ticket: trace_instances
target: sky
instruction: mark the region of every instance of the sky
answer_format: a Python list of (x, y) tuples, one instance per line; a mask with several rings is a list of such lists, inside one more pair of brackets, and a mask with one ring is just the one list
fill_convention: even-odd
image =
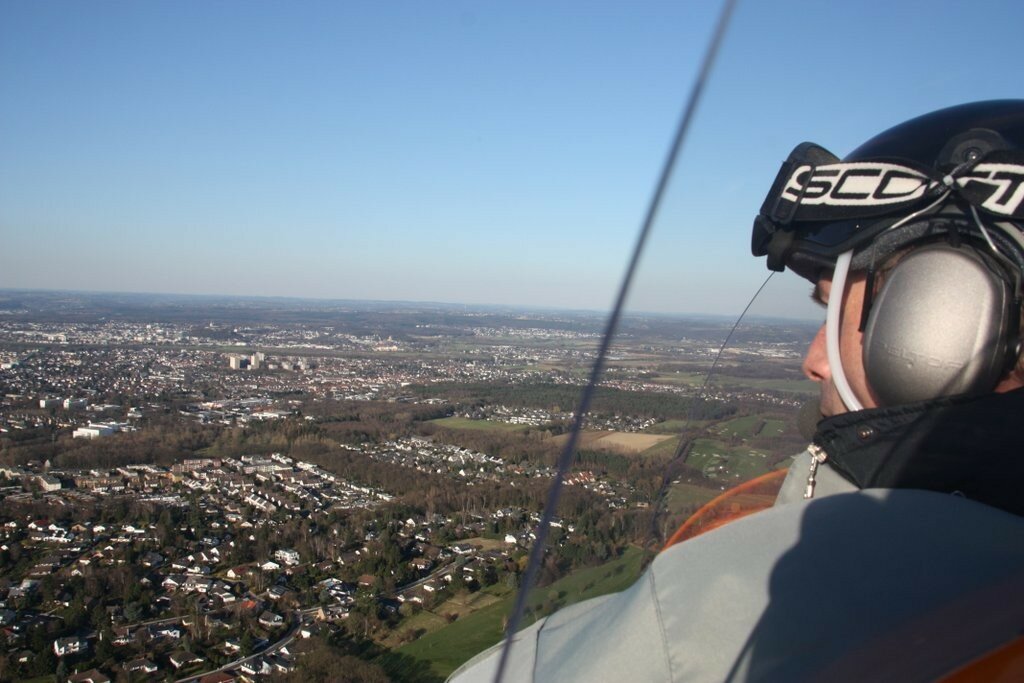
[[(603, 310), (610, 306), (721, 4), (713, 1), (423, 1), (355, 2), (0, 0), (0, 288), (182, 293), (446, 302)], [(1018, 96), (1024, 4), (1018, 0), (845, 2), (740, 0), (686, 142), (629, 301), (630, 311), (738, 315), (769, 272), (749, 254), (750, 225), (781, 163), (795, 144), (810, 139), (841, 155), (882, 130), (916, 115), (961, 102)], [(752, 310), (763, 315), (821, 317), (796, 275), (775, 276)]]

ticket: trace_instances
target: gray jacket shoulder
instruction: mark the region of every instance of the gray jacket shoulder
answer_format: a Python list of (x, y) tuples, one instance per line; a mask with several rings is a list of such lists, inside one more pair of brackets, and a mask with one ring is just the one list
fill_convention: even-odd
[[(872, 490), (777, 506), (663, 551), (631, 589), (571, 607), (517, 634), (505, 681), (577, 681), (610, 680), (687, 681), (795, 680), (817, 674), (881, 634), (885, 634), (1024, 569), (1024, 519), (967, 500), (930, 492)], [(492, 681), (500, 652), (496, 647), (456, 671), (451, 681)], [(936, 656), (937, 664), (954, 655), (953, 648)]]

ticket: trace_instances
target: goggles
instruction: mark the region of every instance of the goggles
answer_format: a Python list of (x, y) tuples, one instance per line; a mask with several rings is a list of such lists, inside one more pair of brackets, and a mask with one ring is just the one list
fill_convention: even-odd
[[(814, 280), (822, 269), (833, 267), (837, 256), (847, 251), (860, 251), (878, 238), (878, 250), (871, 258), (882, 257), (909, 241), (938, 232), (960, 231), (977, 232), (960, 209), (948, 215), (942, 214), (948, 196), (954, 203), (985, 212), (996, 219), (1011, 220), (1024, 219), (1024, 151), (998, 149), (944, 172), (901, 159), (871, 159), (843, 162), (822, 147), (807, 142), (796, 147), (783, 164), (755, 220), (752, 237), (752, 251), (755, 256), (766, 256), (770, 270), (783, 271), (787, 266), (803, 277)], [(899, 235), (882, 233), (901, 222)], [(929, 218), (911, 222), (906, 220), (916, 212)]]

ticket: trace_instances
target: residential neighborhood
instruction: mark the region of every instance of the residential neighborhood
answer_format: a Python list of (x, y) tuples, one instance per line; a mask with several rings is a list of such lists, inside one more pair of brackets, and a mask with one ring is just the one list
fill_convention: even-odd
[[(361, 680), (439, 681), (450, 671), (452, 646), (469, 656), (501, 638), (501, 612), (510, 606), (535, 543), (555, 465), (576, 417), (575, 406), (601, 323), (584, 315), (457, 312), (409, 311), (383, 314), (388, 326), (363, 309), (332, 313), (313, 322), (278, 323), (258, 304), (225, 320), (191, 311), (153, 309), (148, 320), (114, 314), (85, 319), (42, 296), (40, 308), (0, 312), (0, 641), (0, 681), (51, 676), (61, 680), (137, 681), (319, 680), (340, 661)], [(649, 541), (651, 515), (681, 516), (741, 479), (781, 466), (801, 442), (784, 417), (800, 403), (799, 350), (806, 328), (763, 326), (723, 357), (731, 374), (767, 378), (749, 387), (734, 380), (707, 386), (695, 372), (718, 353), (706, 323), (639, 318), (624, 324), (623, 338), (582, 428), (575, 465), (565, 474), (561, 505), (550, 522), (541, 586), (571, 586), (541, 590), (537, 614), (629, 583), (621, 572)], [(662, 471), (675, 450), (677, 435), (693, 419), (700, 431), (687, 465), (667, 479)], [(609, 566), (592, 580), (573, 579)], [(452, 636), (463, 623), (473, 636)]]

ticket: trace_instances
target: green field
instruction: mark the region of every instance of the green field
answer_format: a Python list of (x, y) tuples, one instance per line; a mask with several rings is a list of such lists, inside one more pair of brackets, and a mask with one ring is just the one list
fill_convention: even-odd
[(729, 485), (734, 485), (765, 473), (769, 471), (767, 454), (744, 446), (738, 447), (730, 447), (719, 441), (711, 439), (696, 439), (687, 460), (687, 464), (702, 471), (708, 477)]
[[(461, 664), (501, 639), (503, 623), (514, 602), (515, 593), (503, 587), (495, 592), (502, 594), (502, 599), (396, 650), (399, 656), (391, 659), (401, 662), (404, 671), (423, 680), (422, 663), (427, 663), (438, 681), (442, 680)], [(541, 616), (545, 603), (558, 607), (626, 588), (639, 576), (642, 553), (638, 548), (630, 548), (619, 558), (597, 567), (582, 569), (548, 586), (535, 590), (528, 603), (535, 618)], [(403, 671), (388, 667), (401, 680), (413, 680), (403, 676)], [(443, 606), (435, 611), (445, 611)]]
[(642, 456), (649, 457), (667, 459), (673, 457), (678, 446), (679, 438), (672, 438), (661, 442), (647, 449), (641, 453)]
[(760, 436), (775, 436), (783, 434), (790, 422), (780, 419), (767, 419), (764, 426), (760, 432)]
[(428, 421), (431, 423), (443, 427), (454, 429), (492, 431), (524, 431), (530, 427), (522, 425), (511, 424), (498, 421), (484, 420), (476, 420), (458, 417), (450, 417)]
[(815, 395), (819, 388), (810, 380), (763, 379), (747, 378), (735, 378), (724, 375), (713, 377), (710, 385), (731, 389), (770, 390), (799, 394)]
[(756, 437), (769, 437), (781, 435), (784, 431), (788, 424), (786, 420), (771, 418), (765, 418), (760, 415), (751, 415), (722, 422), (709, 430), (724, 436), (734, 436), (745, 440)]
[[(716, 372), (708, 383), (708, 387), (719, 387), (732, 389), (765, 390), (772, 390), (790, 393), (807, 394), (814, 394), (818, 390), (812, 380), (802, 379), (768, 379), (730, 376), (727, 372)], [(689, 386), (698, 388), (704, 384), (705, 378), (705, 373), (674, 373), (672, 374), (659, 374), (653, 381), (663, 384)]]
[(718, 433), (724, 435), (733, 435), (742, 438), (750, 438), (757, 435), (760, 431), (764, 419), (757, 415), (751, 415), (730, 420), (721, 423), (713, 429)]
[(647, 433), (679, 435), (685, 429), (699, 429), (707, 426), (714, 421), (695, 419), (669, 419), (652, 425), (643, 431)]
[(676, 515), (686, 512), (691, 512), (698, 507), (708, 502), (723, 492), (718, 489), (713, 489), (681, 482), (670, 485), (667, 493), (666, 506), (668, 515)]
[(645, 431), (650, 433), (669, 434), (677, 434), (687, 427), (691, 427), (698, 423), (697, 421), (692, 421), (673, 419), (657, 423), (647, 428)]

